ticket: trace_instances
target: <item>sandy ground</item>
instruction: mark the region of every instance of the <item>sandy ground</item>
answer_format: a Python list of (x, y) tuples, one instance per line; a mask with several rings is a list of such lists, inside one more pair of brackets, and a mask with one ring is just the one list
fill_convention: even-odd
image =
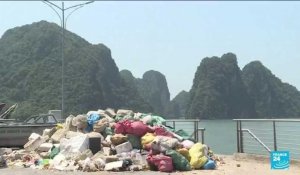
[(271, 170), (268, 157), (251, 156), (240, 154), (230, 156), (221, 156), (226, 163), (218, 166), (216, 170), (197, 170), (186, 172), (181, 172), (165, 173), (149, 171), (133, 172), (106, 172), (102, 171), (96, 172), (65, 172), (53, 170), (36, 170), (28, 168), (14, 168), (10, 167), (2, 169), (0, 169), (0, 175), (51, 175), (95, 175), (123, 175), (136, 174), (136, 175), (140, 174), (149, 175), (168, 174), (177, 175), (199, 175), (197, 174), (204, 175), (300, 175), (300, 161), (295, 161), (291, 162), (291, 167), (287, 170)]

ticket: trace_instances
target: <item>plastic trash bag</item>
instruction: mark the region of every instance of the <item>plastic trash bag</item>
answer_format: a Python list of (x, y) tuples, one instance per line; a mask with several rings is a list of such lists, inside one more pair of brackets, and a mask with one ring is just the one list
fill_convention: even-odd
[(166, 153), (166, 155), (171, 157), (173, 162), (173, 164), (176, 170), (184, 171), (188, 171), (192, 169), (191, 168), (188, 160), (182, 155), (174, 150), (167, 150)]
[(187, 140), (185, 140), (180, 143), (182, 144), (184, 148), (189, 149), (195, 144), (193, 141)]
[(188, 140), (194, 140), (187, 132), (181, 129), (177, 131), (174, 133), (182, 137), (183, 139)]
[(147, 133), (142, 137), (141, 138), (141, 143), (143, 146), (144, 147), (148, 144), (152, 142), (155, 138), (156, 136), (152, 133)]
[(154, 131), (155, 135), (160, 136), (174, 137), (173, 136), (173, 134), (165, 129), (161, 127), (158, 126), (154, 128)]
[(191, 157), (189, 153), (189, 150), (185, 148), (179, 148), (181, 149), (177, 149), (176, 151), (186, 158), (190, 163), (190, 161)]
[(146, 159), (149, 165), (150, 165), (150, 169), (162, 171), (160, 172), (172, 172), (174, 168), (173, 169), (173, 165), (172, 158), (164, 155), (148, 155)]
[(142, 149), (141, 138), (132, 134), (127, 134), (128, 141), (131, 143), (133, 148), (136, 149)]
[(113, 135), (110, 139), (110, 140), (112, 143), (112, 144), (116, 146), (117, 145), (121, 144), (125, 142), (127, 142), (128, 139), (127, 136), (126, 136), (122, 134), (117, 134)]
[(190, 164), (193, 169), (200, 169), (208, 160), (208, 159), (204, 154), (204, 147), (201, 143), (197, 143), (193, 145), (189, 151), (191, 157)]
[(216, 169), (216, 165), (214, 161), (210, 159), (209, 159), (205, 165), (204, 164), (203, 169), (208, 170), (212, 170)]
[(100, 121), (100, 115), (95, 113), (92, 114), (87, 117), (87, 121), (88, 127), (87, 125), (86, 131), (89, 132), (93, 130), (93, 126), (99, 119)]
[(140, 137), (146, 134), (147, 132), (152, 131), (149, 127), (142, 122), (140, 121), (133, 121), (125, 120), (123, 121), (119, 121), (119, 122), (115, 124), (115, 133), (120, 134), (132, 134)]

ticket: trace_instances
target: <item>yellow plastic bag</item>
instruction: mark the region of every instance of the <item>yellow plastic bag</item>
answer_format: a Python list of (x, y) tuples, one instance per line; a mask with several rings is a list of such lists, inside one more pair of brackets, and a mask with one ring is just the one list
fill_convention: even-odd
[(191, 155), (190, 164), (193, 169), (200, 169), (208, 160), (208, 158), (204, 155), (203, 151), (204, 147), (201, 143), (197, 143), (193, 145), (189, 151), (190, 157)]
[(127, 142), (128, 139), (127, 136), (120, 134), (116, 134), (112, 136), (111, 139), (112, 144), (116, 146), (121, 144), (125, 142)]
[(63, 129), (64, 127), (65, 126), (61, 123), (57, 123), (56, 126), (57, 131), (59, 129)]
[(188, 150), (185, 148), (182, 148), (175, 150), (180, 153), (182, 155), (190, 162), (191, 158), (191, 157)]
[(155, 134), (151, 133), (147, 133), (142, 137), (141, 138), (141, 142), (143, 146), (144, 146), (152, 142), (155, 138), (156, 137)]

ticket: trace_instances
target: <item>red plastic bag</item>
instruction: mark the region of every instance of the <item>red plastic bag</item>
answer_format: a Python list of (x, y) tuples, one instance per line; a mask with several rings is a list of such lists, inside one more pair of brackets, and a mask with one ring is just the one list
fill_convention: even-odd
[[(135, 121), (131, 123), (131, 127), (129, 128), (128, 129), (128, 133), (131, 134), (135, 135), (140, 137), (144, 135), (148, 132), (150, 132), (150, 128), (142, 122), (140, 121)], [(127, 128), (126, 129), (127, 131)]]
[(174, 168), (173, 167), (173, 163), (172, 158), (164, 155), (159, 154), (161, 155), (148, 155), (146, 159), (147, 161), (150, 165), (151, 166), (155, 166), (159, 171), (164, 172), (172, 172)]
[(122, 120), (124, 121), (119, 121), (115, 126), (115, 133), (120, 134), (130, 134), (141, 137), (142, 136), (146, 134), (147, 132), (151, 132), (152, 130), (146, 125), (142, 122), (140, 121), (136, 121)]
[(125, 129), (123, 124), (121, 123), (117, 123), (114, 125), (115, 129), (115, 133), (118, 134), (125, 134)]
[(155, 127), (154, 130), (155, 135), (159, 136), (163, 136), (172, 137), (173, 139), (173, 134), (165, 129), (161, 127)]

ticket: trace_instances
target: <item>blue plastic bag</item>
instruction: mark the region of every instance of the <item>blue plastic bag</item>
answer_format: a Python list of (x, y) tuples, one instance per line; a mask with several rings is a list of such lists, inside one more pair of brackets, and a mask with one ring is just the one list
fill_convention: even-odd
[(208, 170), (214, 170), (216, 167), (216, 165), (214, 161), (210, 159), (209, 159), (205, 165), (204, 164), (203, 169)]
[(88, 125), (86, 129), (84, 129), (88, 132), (91, 132), (93, 130), (93, 126), (99, 119), (100, 121), (101, 116), (100, 118), (100, 115), (93, 113), (95, 114), (90, 114), (92, 115), (88, 116), (87, 121)]

